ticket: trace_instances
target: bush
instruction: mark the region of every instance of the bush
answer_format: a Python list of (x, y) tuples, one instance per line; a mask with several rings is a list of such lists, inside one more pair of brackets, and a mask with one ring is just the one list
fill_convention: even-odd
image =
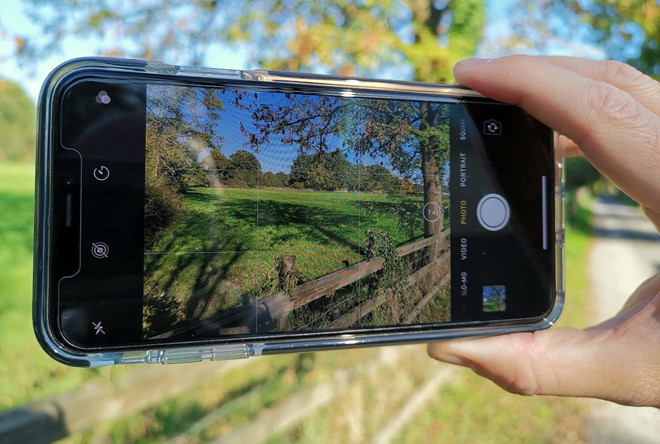
[(278, 188), (286, 186), (279, 177), (271, 172), (267, 172), (263, 174), (260, 180), (261, 186), (265, 187)]
[(238, 177), (232, 177), (226, 181), (225, 186), (229, 188), (249, 188), (248, 184), (244, 181), (242, 180)]
[(159, 177), (153, 180), (148, 180), (145, 189), (145, 212), (144, 233), (145, 247), (151, 247), (154, 243), (156, 234), (177, 219), (183, 210), (184, 203), (180, 195), (173, 189), (167, 185), (163, 179)]

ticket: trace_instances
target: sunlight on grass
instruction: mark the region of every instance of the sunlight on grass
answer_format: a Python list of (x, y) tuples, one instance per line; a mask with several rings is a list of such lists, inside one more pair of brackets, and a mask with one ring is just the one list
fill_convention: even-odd
[[(5, 247), (0, 250), (0, 288), (4, 289), (0, 303), (0, 359), (0, 408), (4, 409), (63, 390), (73, 388), (88, 379), (113, 377), (117, 371), (68, 368), (57, 363), (40, 350), (31, 329), (31, 296), (33, 173), (31, 165), (0, 165), (0, 210), (6, 217), (0, 219), (0, 241)], [(332, 377), (333, 372), (373, 360), (381, 353), (380, 348), (290, 355), (256, 359), (249, 364), (249, 371), (239, 369), (221, 378), (209, 381), (182, 397), (173, 398), (153, 408), (120, 421), (110, 423), (84, 435), (88, 439), (110, 436), (117, 441), (158, 441), (182, 432), (213, 410), (235, 399), (239, 403), (220, 420), (208, 428), (203, 436), (219, 436), (253, 418), (265, 408), (276, 404), (292, 394)], [(467, 371), (459, 371), (458, 379), (440, 389), (433, 399), (403, 430), (396, 441), (417, 442), (430, 436), (439, 441), (502, 442), (506, 441), (539, 442), (581, 439), (583, 405), (576, 400), (556, 398), (526, 398), (507, 394), (493, 384)], [(286, 433), (273, 438), (273, 442), (306, 442), (310, 440), (337, 441), (373, 437), (425, 380), (444, 366), (426, 357), (422, 346), (411, 357), (375, 375), (365, 376), (349, 387), (342, 402), (322, 409)], [(590, 241), (589, 232), (569, 225), (566, 236), (567, 302), (559, 325), (582, 327), (588, 324), (588, 285), (583, 275)], [(344, 245), (297, 239), (302, 250), (313, 251), (306, 266), (313, 272), (328, 264), (317, 264), (314, 258), (345, 254)], [(327, 201), (325, 208), (347, 204), (347, 195)], [(286, 197), (275, 193), (271, 197), (286, 202)], [(255, 390), (256, 397), (243, 396)], [(276, 251), (266, 261), (272, 261)]]
[[(298, 284), (329, 274), (365, 259), (364, 251), (365, 233), (370, 229), (387, 231), (395, 245), (411, 243), (410, 234), (403, 230), (389, 198), (383, 194), (344, 192), (319, 192), (265, 189), (195, 188), (184, 195), (185, 209), (179, 220), (155, 234), (152, 246), (145, 258), (145, 293), (152, 302), (165, 298), (175, 301), (178, 323), (212, 316), (222, 311), (241, 306), (257, 297), (268, 296), (267, 288), (277, 276), (278, 258), (282, 256), (295, 256), (295, 268)], [(423, 235), (423, 220), (418, 218), (412, 234), (417, 238)], [(423, 199), (418, 196), (405, 196), (411, 205), (423, 208)], [(145, 321), (146, 330), (152, 331), (150, 322)]]
[(100, 370), (89, 370), (67, 367), (58, 363), (44, 353), (35, 338), (32, 327), (32, 266), (34, 186), (34, 166), (23, 164), (0, 164), (0, 276), (0, 409), (5, 409), (61, 391), (75, 387), (83, 381), (96, 377), (100, 374)]

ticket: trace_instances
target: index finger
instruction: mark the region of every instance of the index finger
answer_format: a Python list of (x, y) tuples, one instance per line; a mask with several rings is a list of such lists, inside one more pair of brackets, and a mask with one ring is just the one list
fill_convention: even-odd
[(461, 62), (456, 65), (454, 72), (458, 82), (502, 102), (518, 104), (529, 113), (547, 125), (576, 142), (590, 161), (606, 176), (626, 193), (643, 205), (660, 213), (660, 118), (624, 91), (608, 83), (588, 78), (539, 58), (527, 56), (510, 56), (490, 61), (474, 59)]

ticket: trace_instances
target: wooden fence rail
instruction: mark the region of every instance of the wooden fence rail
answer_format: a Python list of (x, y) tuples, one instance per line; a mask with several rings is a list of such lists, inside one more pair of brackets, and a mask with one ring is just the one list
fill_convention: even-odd
[[(236, 308), (222, 312), (202, 320), (194, 328), (178, 329), (160, 334), (155, 338), (165, 338), (175, 336), (180, 333), (193, 334), (200, 336), (217, 335), (219, 331), (223, 334), (241, 334), (253, 332), (257, 332), (260, 326), (272, 324), (277, 320), (297, 309), (333, 292), (341, 289), (355, 282), (380, 270), (384, 264), (384, 258), (377, 257), (372, 259), (366, 260), (299, 285), (290, 292), (282, 291)], [(449, 236), (449, 228), (435, 235), (397, 248), (397, 256), (403, 257), (435, 243), (441, 242)]]
[(140, 411), (162, 402), (167, 398), (185, 393), (207, 380), (219, 377), (232, 370), (248, 364), (245, 359), (225, 362), (206, 362), (195, 365), (157, 366), (144, 366), (134, 369), (116, 381), (105, 380), (86, 383), (82, 387), (0, 413), (0, 444), (8, 444), (49, 443), (73, 434), (80, 433), (100, 424), (120, 418), (132, 412)]
[[(131, 372), (114, 382), (106, 381), (90, 382), (77, 389), (0, 413), (0, 444), (15, 443), (49, 442), (88, 430), (97, 425), (155, 405), (170, 397), (184, 393), (205, 380), (219, 376), (247, 363), (241, 360), (222, 363), (210, 362), (187, 366), (145, 366)], [(385, 260), (381, 258), (374, 258), (351, 266), (301, 285), (290, 294), (279, 293), (260, 300), (275, 315), (283, 316), (294, 309), (350, 284), (381, 269)], [(385, 302), (387, 293), (383, 293), (336, 320), (331, 327), (346, 327)], [(446, 238), (447, 230), (438, 235), (398, 248), (398, 256), (405, 256)], [(430, 272), (432, 267), (428, 265), (416, 271), (408, 277), (409, 284), (414, 284)], [(435, 289), (420, 299), (412, 313), (417, 313), (437, 294)], [(435, 260), (441, 262), (449, 259), (446, 252)], [(438, 286), (444, 286), (449, 277), (445, 276)], [(232, 315), (238, 318), (239, 310), (234, 310)]]
[[(393, 294), (393, 290), (387, 290), (381, 294), (360, 304), (349, 312), (343, 315), (334, 321), (328, 326), (331, 328), (345, 328), (349, 327), (362, 318), (386, 302)], [(414, 285), (430, 272), (435, 263), (425, 266), (410, 275), (407, 279), (407, 285), (410, 286)], [(421, 298), (426, 299), (426, 303), (445, 285), (448, 280), (448, 275), (447, 279), (443, 281), (428, 294)], [(436, 261), (443, 262), (449, 259), (449, 254), (444, 254)], [(422, 311), (419, 309), (413, 319)], [(410, 323), (410, 320), (406, 320), (406, 323)]]

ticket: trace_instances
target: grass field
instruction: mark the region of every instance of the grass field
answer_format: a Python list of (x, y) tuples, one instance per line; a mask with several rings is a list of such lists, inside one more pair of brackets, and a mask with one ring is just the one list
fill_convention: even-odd
[[(241, 368), (220, 379), (207, 382), (185, 396), (175, 398), (130, 418), (105, 425), (84, 435), (83, 441), (91, 441), (110, 435), (113, 442), (164, 442), (196, 428), (195, 436), (185, 435), (185, 442), (205, 442), (226, 434), (252, 420), (295, 394), (332, 379), (334, 371), (344, 372), (350, 382), (347, 388), (337, 386), (341, 393), (331, 403), (307, 416), (302, 422), (270, 438), (268, 443), (350, 443), (369, 442), (390, 423), (403, 406), (425, 382), (448, 366), (427, 357), (423, 346), (419, 346), (403, 359), (386, 365), (375, 373), (357, 374), (355, 369), (364, 364), (377, 361), (387, 354), (386, 349), (361, 349), (262, 357), (249, 364), (249, 372)], [(586, 440), (584, 416), (587, 406), (579, 400), (555, 397), (526, 397), (510, 394), (467, 369), (457, 369), (456, 377), (438, 389), (427, 404), (407, 423), (393, 442), (452, 442), (497, 443), (523, 442), (544, 443), (580, 443)], [(588, 222), (588, 211), (580, 211), (580, 228), (570, 224), (567, 231), (568, 298), (559, 326), (586, 327), (589, 323), (588, 284), (579, 271), (586, 265), (590, 236), (582, 222)]]
[[(140, 369), (128, 367), (96, 369), (69, 368), (55, 362), (43, 353), (34, 338), (31, 319), (33, 176), (32, 165), (0, 165), (0, 371), (0, 409), (7, 409), (65, 390), (80, 387), (84, 382), (99, 379), (113, 380), (123, 373)], [(266, 408), (309, 386), (325, 381), (338, 369), (349, 374), (355, 365), (377, 359), (380, 349), (361, 349), (256, 358), (247, 366), (208, 382), (183, 396), (171, 399), (143, 412), (131, 414), (122, 420), (103, 425), (81, 437), (72, 437), (69, 442), (89, 442), (95, 439), (116, 442), (160, 442), (185, 431), (194, 423), (217, 409), (225, 407), (225, 412), (204, 432), (216, 437), (253, 418)], [(577, 400), (556, 398), (527, 398), (507, 394), (497, 387), (467, 370), (461, 370), (458, 379), (438, 391), (422, 413), (415, 417), (395, 440), (412, 442), (431, 439), (442, 442), (580, 442), (584, 407)], [(288, 431), (273, 438), (271, 442), (352, 442), (367, 441), (420, 385), (442, 365), (427, 358), (421, 346), (413, 357), (399, 362), (389, 370), (359, 378), (342, 401), (325, 407)], [(590, 238), (587, 209), (578, 214), (579, 223), (568, 226), (566, 238), (567, 298), (559, 326), (585, 327), (589, 321), (588, 284), (582, 271), (586, 268)]]
[(267, 294), (259, 294), (277, 274), (277, 258), (284, 255), (295, 256), (295, 269), (299, 284), (351, 265), (364, 259), (365, 234), (369, 229), (387, 232), (395, 246), (407, 244), (423, 235), (422, 197), (410, 196), (407, 200), (408, 206), (419, 207), (415, 225), (407, 230), (403, 229), (396, 211), (397, 205), (384, 194), (257, 189), (197, 188), (185, 194), (185, 210), (180, 220), (158, 233), (145, 260), (146, 282), (145, 295), (167, 295), (178, 303), (181, 321), (201, 319)]
[(84, 381), (98, 376), (100, 372), (66, 367), (50, 359), (41, 349), (36, 340), (32, 328), (32, 267), (34, 184), (34, 166), (21, 164), (0, 164), (0, 409), (5, 409), (59, 391), (74, 387)]

